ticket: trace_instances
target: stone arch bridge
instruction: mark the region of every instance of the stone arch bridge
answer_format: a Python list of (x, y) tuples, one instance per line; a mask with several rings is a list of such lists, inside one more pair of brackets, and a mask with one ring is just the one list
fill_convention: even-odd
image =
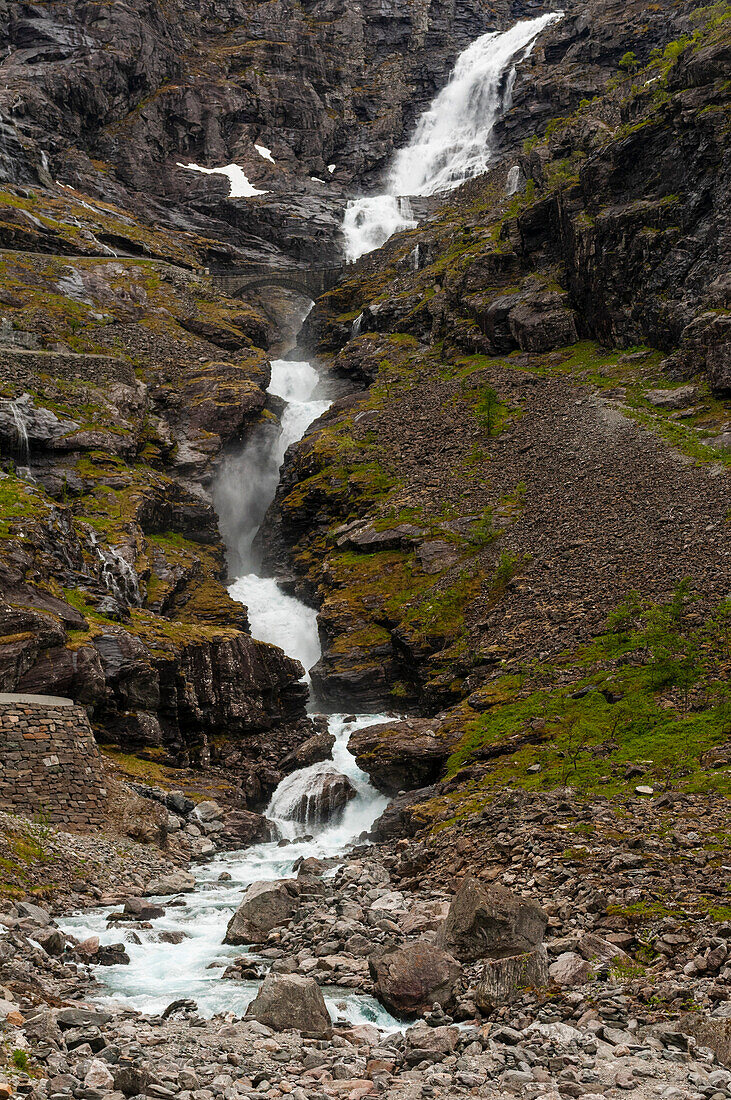
[(303, 267), (279, 267), (262, 263), (252, 263), (239, 267), (209, 267), (208, 272), (216, 285), (230, 297), (239, 297), (250, 291), (269, 286), (281, 287), (314, 300), (336, 285), (349, 266), (344, 263), (336, 263)]

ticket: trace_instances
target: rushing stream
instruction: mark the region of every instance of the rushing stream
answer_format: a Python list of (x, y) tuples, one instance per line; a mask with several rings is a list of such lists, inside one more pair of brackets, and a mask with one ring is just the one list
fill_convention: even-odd
[[(332, 760), (313, 765), (287, 776), (275, 791), (265, 815), (276, 823), (280, 837), (291, 840), (285, 848), (274, 841), (224, 855), (197, 869), (197, 889), (155, 921), (154, 930), (128, 930), (117, 925), (107, 930), (108, 909), (96, 910), (66, 920), (61, 926), (76, 937), (98, 936), (102, 944), (124, 941), (131, 964), (96, 968), (96, 977), (105, 989), (98, 1000), (120, 1002), (146, 1012), (160, 1012), (177, 998), (194, 998), (201, 1016), (230, 1011), (241, 1015), (256, 993), (259, 982), (222, 979), (223, 969), (245, 949), (223, 945), (226, 926), (246, 887), (256, 880), (286, 877), (299, 857), (337, 857), (367, 829), (388, 804), (358, 768), (346, 745), (353, 729), (384, 719), (382, 715), (347, 716), (329, 715), (330, 732), (336, 737)], [(329, 405), (318, 373), (310, 363), (298, 360), (274, 361), (269, 392), (284, 401), (280, 431), (255, 437), (225, 471), (216, 495), (219, 512), (235, 536), (232, 556), (244, 571), (229, 588), (232, 595), (247, 606), (253, 636), (278, 645), (309, 669), (320, 657), (316, 612), (280, 589), (275, 579), (259, 574), (252, 540), (276, 490), (281, 462), (286, 450)], [(317, 787), (317, 778), (332, 771), (347, 776), (357, 793), (334, 823), (302, 826), (293, 818), (301, 797)], [(373, 1022), (384, 1028), (400, 1026), (373, 998), (346, 991), (324, 990), (331, 1015), (354, 1023)], [(183, 932), (185, 937), (179, 945), (158, 941), (160, 931)], [(306, 832), (314, 836), (309, 840), (296, 839)], [(224, 871), (232, 878), (218, 881)]]
[[(96, 968), (102, 990), (99, 1000), (113, 1000), (147, 1012), (160, 1012), (178, 998), (194, 998), (202, 1016), (226, 1011), (241, 1014), (257, 992), (258, 982), (222, 979), (223, 970), (243, 949), (222, 945), (226, 926), (246, 887), (254, 881), (288, 876), (299, 857), (338, 857), (367, 830), (386, 805), (346, 749), (352, 730), (383, 719), (378, 715), (349, 716), (329, 715), (330, 730), (336, 738), (332, 761), (315, 764), (282, 779), (265, 812), (288, 844), (282, 848), (276, 840), (222, 856), (197, 869), (197, 890), (172, 904), (149, 931), (106, 926), (109, 909), (88, 912), (63, 922), (62, 928), (78, 937), (98, 936), (102, 945), (124, 940), (131, 964)], [(508, 32), (484, 35), (463, 52), (450, 81), (418, 123), (412, 140), (395, 158), (386, 195), (352, 201), (343, 226), (351, 259), (382, 244), (392, 233), (412, 222), (409, 208), (399, 196), (427, 195), (450, 189), (484, 169), (490, 157), (489, 137), (499, 112), (508, 104), (518, 58), (526, 56), (540, 31), (561, 15), (547, 15), (519, 23)], [(254, 538), (274, 497), (285, 452), (330, 405), (326, 382), (311, 363), (294, 358), (273, 362), (269, 393), (282, 404), (279, 428), (264, 424), (239, 454), (226, 460), (216, 487), (215, 502), (236, 579), (230, 587), (231, 596), (247, 606), (253, 636), (279, 646), (310, 670), (320, 657), (316, 612), (282, 590), (273, 578), (262, 575)], [(334, 771), (348, 777), (356, 792), (339, 817), (318, 825), (298, 823), (303, 799), (316, 809), (322, 779)], [(326, 990), (325, 997), (333, 1017), (358, 1022), (374, 1022), (385, 1028), (400, 1026), (374, 999), (348, 991)], [(180, 943), (159, 942), (162, 930), (185, 934)], [(306, 829), (312, 838), (300, 839)]]

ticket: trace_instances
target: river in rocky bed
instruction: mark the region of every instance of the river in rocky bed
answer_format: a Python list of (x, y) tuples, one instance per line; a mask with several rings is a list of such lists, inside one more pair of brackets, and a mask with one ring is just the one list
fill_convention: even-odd
[[(64, 930), (82, 939), (95, 934), (102, 944), (124, 941), (131, 963), (95, 969), (100, 988), (97, 999), (157, 1014), (178, 998), (194, 998), (203, 1017), (226, 1011), (242, 1015), (261, 983), (222, 978), (223, 971), (244, 949), (222, 944), (227, 924), (248, 885), (256, 880), (287, 877), (300, 857), (338, 857), (367, 830), (388, 803), (371, 785), (346, 748), (353, 729), (384, 719), (385, 715), (328, 715), (330, 731), (336, 738), (332, 761), (314, 764), (285, 778), (273, 795), (266, 814), (276, 825), (279, 836), (290, 841), (282, 848), (277, 840), (227, 854), (197, 868), (197, 890), (177, 899), (159, 899), (167, 909), (150, 930), (107, 929), (108, 908), (90, 911), (58, 923)], [(283, 402), (280, 431), (254, 438), (223, 474), (217, 500), (224, 530), (229, 529), (232, 558), (244, 571), (229, 588), (233, 597), (247, 606), (253, 636), (278, 645), (309, 669), (320, 658), (316, 612), (282, 590), (274, 579), (260, 574), (252, 541), (275, 492), (284, 452), (328, 406), (327, 386), (311, 363), (294, 358), (273, 362), (269, 392)], [(354, 1023), (370, 1022), (387, 1029), (400, 1026), (373, 998), (331, 988), (324, 993), (331, 1015)], [(319, 780), (331, 773), (346, 775), (357, 792), (336, 821), (317, 822)], [(314, 790), (313, 818), (303, 825), (297, 818), (297, 806)], [(183, 933), (181, 943), (160, 942), (160, 932)]]
[[(95, 934), (103, 945), (124, 939), (130, 964), (96, 968), (100, 1001), (112, 1001), (147, 1012), (161, 1012), (176, 998), (193, 998), (204, 1017), (227, 1011), (242, 1015), (260, 983), (221, 977), (232, 958), (242, 954), (242, 949), (222, 944), (227, 924), (249, 883), (288, 876), (300, 857), (339, 857), (365, 833), (387, 804), (357, 767), (346, 746), (353, 729), (380, 721), (386, 716), (329, 714), (330, 731), (336, 738), (332, 761), (316, 764), (287, 776), (277, 788), (265, 813), (275, 823), (281, 839), (221, 856), (198, 868), (196, 891), (177, 899), (161, 899), (167, 910), (151, 930), (107, 929), (108, 909), (93, 910), (59, 923), (64, 930), (81, 939)], [(410, 143), (397, 155), (390, 173), (387, 194), (351, 202), (344, 225), (346, 253), (352, 258), (380, 245), (410, 217), (399, 206), (401, 195), (427, 195), (448, 190), (484, 169), (490, 157), (489, 137), (498, 114), (509, 102), (517, 62), (528, 54), (541, 30), (561, 15), (553, 13), (519, 23), (508, 32), (484, 35), (462, 53), (449, 82), (419, 122)], [(247, 606), (253, 636), (278, 645), (310, 670), (320, 657), (316, 612), (280, 588), (276, 580), (262, 572), (256, 548), (255, 536), (274, 497), (285, 452), (329, 406), (335, 385), (309, 362), (298, 358), (296, 349), (289, 358), (273, 362), (269, 392), (280, 411), (279, 428), (265, 423), (241, 452), (225, 461), (213, 496), (236, 579), (230, 587), (231, 596)], [(401, 1026), (371, 997), (330, 988), (324, 995), (332, 1016), (355, 1023), (372, 1022), (387, 1029)], [(339, 817), (322, 822), (318, 802), (323, 780), (331, 773), (347, 776), (356, 792)], [(160, 942), (160, 932), (184, 933), (180, 943)], [(304, 825), (300, 822), (303, 798), (313, 811)]]

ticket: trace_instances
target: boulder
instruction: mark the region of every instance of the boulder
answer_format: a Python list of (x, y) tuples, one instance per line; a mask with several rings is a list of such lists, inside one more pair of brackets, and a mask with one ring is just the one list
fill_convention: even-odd
[(168, 896), (176, 894), (192, 892), (195, 888), (195, 879), (193, 875), (183, 870), (177, 870), (163, 875), (148, 882), (144, 892), (146, 896)]
[(349, 740), (349, 750), (355, 756), (358, 766), (368, 774), (376, 787), (391, 797), (402, 791), (417, 789), (433, 783), (442, 775), (447, 760), (456, 745), (456, 734), (442, 732), (434, 720), (415, 718), (370, 726), (354, 731)]
[(142, 898), (133, 897), (128, 899), (125, 903), (122, 914), (114, 913), (109, 916), (108, 920), (134, 920), (147, 921), (156, 919), (164, 915), (165, 911), (164, 907), (152, 903)]
[(725, 1017), (714, 1017), (703, 1011), (693, 1012), (683, 1015), (677, 1023), (677, 1031), (683, 1034), (693, 1036), (699, 1044), (712, 1050), (720, 1062), (724, 1065), (731, 1068), (731, 1018)]
[(93, 964), (105, 966), (127, 965), (131, 962), (123, 943), (117, 943), (116, 944), (100, 945), (97, 951), (90, 960)]
[(406, 793), (393, 799), (371, 827), (370, 835), (376, 842), (384, 842), (416, 836), (429, 821), (429, 810), (425, 807), (438, 791), (435, 785)]
[(590, 962), (603, 967), (625, 963), (631, 963), (631, 957), (620, 947), (595, 933), (585, 932), (578, 938), (577, 949), (583, 958)]
[(286, 755), (279, 763), (279, 769), (285, 774), (331, 759), (333, 747), (335, 743), (335, 736), (328, 732), (320, 732), (311, 737)]
[(56, 1022), (63, 1031), (72, 1028), (101, 1027), (112, 1019), (111, 1013), (99, 1010), (81, 1007), (68, 1007), (60, 1010), (56, 1016)]
[(369, 968), (375, 983), (376, 996), (383, 1005), (397, 1017), (408, 1018), (423, 1014), (437, 1004), (448, 1006), (452, 1003), (456, 986), (462, 974), (462, 966), (452, 955), (426, 941), (418, 941), (369, 957)]
[(576, 952), (568, 951), (559, 955), (549, 968), (549, 974), (551, 982), (562, 987), (571, 987), (584, 984), (594, 972), (592, 964)]
[(56, 957), (63, 955), (66, 945), (66, 937), (59, 929), (47, 928), (36, 933), (33, 937), (48, 955)]
[(542, 940), (547, 924), (547, 915), (536, 902), (521, 897), (498, 885), (484, 887), (474, 879), (467, 877), (450, 904), (448, 915), (437, 934), (437, 944), (464, 962), (469, 962), (484, 958), (502, 958), (532, 951)]
[(420, 1020), (406, 1031), (404, 1049), (406, 1062), (410, 1065), (415, 1065), (424, 1061), (439, 1062), (454, 1053), (460, 1034), (458, 1027), (444, 1026), (430, 1026), (424, 1021)]
[(482, 979), (477, 985), (474, 997), (475, 1003), (483, 1012), (491, 1012), (500, 1006), (509, 1004), (522, 996), (526, 988), (540, 988), (547, 985), (549, 976), (548, 959), (545, 949), (542, 944), (531, 951), (516, 955), (490, 960), (485, 963)]
[(194, 819), (200, 823), (207, 823), (219, 820), (223, 816), (224, 812), (223, 808), (216, 802), (212, 800), (206, 800), (197, 804), (191, 815)]
[(240, 945), (252, 943), (264, 943), (272, 929), (289, 921), (295, 912), (297, 891), (296, 885), (293, 880), (258, 881), (249, 886), (236, 912), (229, 922), (224, 940), (226, 944)]
[(0, 997), (0, 1020), (18, 1026), (23, 1023), (23, 1018), (20, 1012), (19, 1006), (14, 1002)]
[(90, 1062), (89, 1067), (84, 1078), (84, 1087), (87, 1089), (96, 1089), (105, 1092), (114, 1090), (114, 1079), (109, 1069), (105, 1063), (99, 1059), (93, 1058)]
[(242, 810), (235, 810), (226, 814), (223, 820), (223, 828), (218, 835), (221, 840), (229, 847), (247, 847), (253, 844), (271, 840), (275, 832), (272, 823), (264, 816), (250, 811)]
[(577, 341), (578, 337), (575, 312), (564, 305), (565, 295), (549, 293), (524, 300), (510, 310), (509, 319), (510, 331), (520, 350), (535, 352), (545, 352)]
[(298, 822), (308, 827), (319, 825), (338, 817), (349, 800), (355, 797), (356, 791), (348, 777), (329, 767), (316, 766), (291, 774), (279, 785), (270, 805), (269, 813), (275, 818)]
[(270, 974), (265, 979), (256, 997), (247, 1008), (246, 1017), (253, 1019), (277, 1032), (293, 1029), (300, 1031), (305, 1038), (328, 1039), (332, 1036), (332, 1023), (319, 986), (313, 978), (294, 974)]
[(655, 407), (663, 409), (677, 410), (692, 405), (699, 395), (698, 387), (692, 385), (685, 385), (670, 389), (662, 389), (650, 390), (645, 393), (646, 400)]
[(329, 771), (320, 774), (318, 780), (307, 789), (303, 794), (298, 807), (293, 815), (294, 819), (308, 826), (323, 824), (339, 816), (349, 801), (356, 797), (356, 791), (349, 779), (344, 774)]
[(33, 903), (25, 901), (18, 901), (15, 906), (16, 911), (19, 917), (32, 922), (40, 927), (44, 928), (50, 926), (53, 922), (50, 914), (48, 911)]

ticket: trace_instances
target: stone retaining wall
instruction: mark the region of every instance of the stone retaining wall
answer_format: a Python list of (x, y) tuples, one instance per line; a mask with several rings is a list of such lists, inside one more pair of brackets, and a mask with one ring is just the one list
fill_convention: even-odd
[(4, 381), (26, 389), (38, 390), (42, 384), (42, 376), (50, 376), (58, 379), (77, 380), (88, 385), (102, 385), (114, 381), (134, 385), (135, 378), (132, 366), (124, 360), (113, 356), (42, 351), (0, 345), (0, 374)]
[(39, 697), (5, 696), (0, 697), (0, 808), (29, 815), (40, 814), (55, 824), (86, 826), (100, 823), (105, 815), (107, 793), (101, 759), (85, 710), (66, 700)]

